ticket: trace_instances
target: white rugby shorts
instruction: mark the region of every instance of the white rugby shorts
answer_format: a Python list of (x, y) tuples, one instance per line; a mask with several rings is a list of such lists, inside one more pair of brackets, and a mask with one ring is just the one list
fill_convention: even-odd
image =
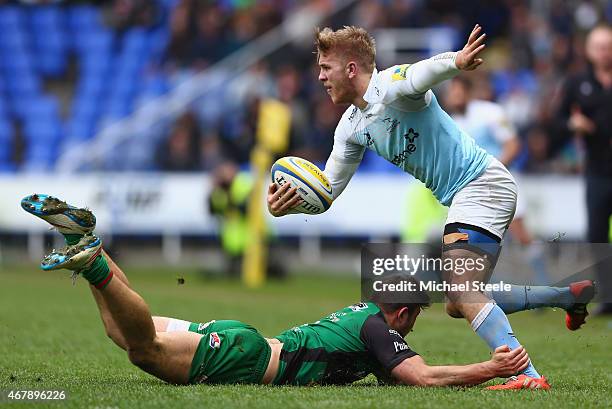
[(499, 160), (493, 158), (483, 173), (456, 193), (452, 200), (447, 217), (446, 224), (455, 223), (464, 223), (480, 227), (494, 234), (502, 239), (504, 234), (513, 218), (516, 210), (517, 198), (517, 185), (512, 175)]

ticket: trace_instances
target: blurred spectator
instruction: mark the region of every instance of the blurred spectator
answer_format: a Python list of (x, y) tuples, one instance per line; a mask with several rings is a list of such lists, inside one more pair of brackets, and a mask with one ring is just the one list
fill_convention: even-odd
[[(601, 25), (591, 31), (586, 40), (586, 53), (590, 66), (586, 71), (568, 79), (564, 87), (560, 108), (559, 133), (567, 138), (574, 135), (582, 140), (586, 151), (586, 166), (585, 170), (586, 186), (586, 197), (588, 217), (588, 241), (592, 243), (607, 243), (609, 238), (610, 220), (612, 213), (612, 136), (610, 132), (612, 124), (612, 28), (607, 25)], [(603, 294), (612, 294), (612, 272), (600, 272), (599, 283)], [(602, 312), (612, 315), (612, 303), (602, 305)]]
[[(213, 187), (207, 201), (210, 213), (216, 216), (219, 222), (221, 243), (225, 259), (225, 272), (228, 276), (236, 278), (240, 276), (244, 255), (251, 237), (249, 233), (248, 215), (247, 211), (253, 186), (253, 180), (248, 172), (240, 172), (236, 164), (228, 161), (220, 164), (213, 172)], [(278, 262), (274, 254), (269, 254), (267, 275), (272, 278), (284, 278), (285, 270)]]
[(192, 39), (195, 35), (195, 24), (194, 20), (195, 10), (193, 1), (182, 0), (175, 8), (170, 19), (170, 32), (171, 36), (169, 44), (166, 50), (166, 60), (173, 68), (177, 67), (179, 68), (188, 66), (194, 63), (196, 59), (195, 54), (193, 50)]
[(169, 171), (194, 171), (200, 169), (200, 151), (199, 147), (200, 139), (200, 130), (195, 116), (191, 112), (187, 112), (180, 117), (174, 126), (168, 138), (159, 145), (157, 152), (157, 163), (160, 170)]
[[(161, 168), (189, 170), (212, 169), (225, 157), (246, 164), (253, 141), (258, 99), (277, 97), (288, 104), (292, 111), (291, 152), (321, 162), (328, 157), (336, 121), (344, 110), (330, 107), (322, 88), (311, 71), (316, 65), (310, 33), (317, 17), (330, 11), (335, 2), (326, 0), (305, 3), (286, 0), (239, 1), (177, 0), (113, 0), (91, 4), (108, 4), (114, 19), (114, 30), (99, 24), (99, 7), (71, 1), (53, 10), (54, 19), (34, 18), (35, 6), (6, 11), (20, 18), (4, 18), (3, 32), (8, 33), (13, 21), (19, 27), (14, 36), (6, 36), (4, 42), (19, 45), (19, 56), (13, 47), (0, 47), (0, 56), (6, 67), (0, 70), (0, 119), (21, 120), (16, 113), (21, 102), (48, 90), (38, 66), (53, 68), (59, 53), (54, 47), (63, 34), (79, 39), (64, 52), (76, 54), (79, 71), (73, 105), (80, 108), (65, 121), (67, 138), (87, 139), (93, 136), (107, 117), (118, 118), (192, 77), (195, 72), (212, 66), (280, 24), (283, 33), (301, 33), (295, 39), (251, 66), (222, 68), (208, 71), (201, 83), (208, 90), (191, 105), (196, 117), (194, 125), (206, 130), (205, 137), (168, 137), (156, 158)], [(465, 32), (476, 22), (482, 24), (488, 34), (486, 64), (489, 77), (481, 70), (471, 79), (479, 93), (478, 98), (502, 104), (513, 124), (526, 142), (524, 160), (529, 170), (576, 172), (579, 144), (567, 144), (569, 138), (556, 135), (557, 113), (551, 102), (565, 76), (585, 69), (586, 59), (581, 33), (603, 18), (612, 19), (612, 0), (605, 4), (591, 0), (534, 2), (525, 0), (492, 2), (481, 0), (462, 2), (447, 0), (363, 0), (328, 18), (322, 25), (357, 24), (373, 30), (389, 28), (430, 28), (449, 27), (455, 32)], [(133, 38), (116, 32), (134, 26), (157, 25), (155, 29), (139, 30), (135, 38), (145, 40), (129, 43)], [(175, 153), (190, 145), (189, 160), (169, 161), (171, 141)], [(142, 65), (159, 80), (149, 82), (141, 74)], [(38, 61), (38, 43), (45, 45), (46, 57)], [(43, 26), (33, 28), (26, 24), (30, 15)], [(21, 41), (34, 35), (40, 33), (40, 41)], [(421, 51), (423, 59), (430, 51), (425, 43)], [(236, 68), (245, 68), (245, 74), (235, 75)], [(76, 84), (66, 84), (67, 96)], [(295, 14), (297, 8), (306, 8), (308, 12)], [(110, 101), (106, 110), (99, 100)], [(142, 150), (151, 163), (153, 155)], [(138, 52), (120, 53), (132, 47)], [(175, 94), (190, 94), (184, 88)], [(144, 133), (155, 134), (159, 128)]]
[(211, 171), (220, 166), (225, 161), (223, 153), (219, 134), (214, 128), (206, 132), (202, 135), (201, 152), (200, 151), (201, 169), (204, 171)]
[(219, 222), (221, 243), (226, 262), (225, 272), (231, 277), (240, 277), (243, 256), (247, 245), (249, 236), (248, 231), (247, 211), (248, 201), (252, 189), (253, 181), (247, 173), (239, 173), (238, 167), (232, 162), (224, 162), (213, 170), (213, 187), (207, 201), (210, 213), (216, 216)]
[(444, 100), (447, 111), (459, 126), (475, 139), (478, 145), (500, 160), (506, 167), (510, 166), (520, 151), (520, 143), (515, 129), (507, 118), (506, 114), (500, 105), (489, 101), (480, 100), (473, 97), (473, 85), (465, 76), (457, 76), (450, 81)]
[(157, 0), (114, 0), (107, 11), (106, 18), (110, 26), (120, 30), (124, 30), (135, 26), (148, 27), (160, 22), (160, 8)]

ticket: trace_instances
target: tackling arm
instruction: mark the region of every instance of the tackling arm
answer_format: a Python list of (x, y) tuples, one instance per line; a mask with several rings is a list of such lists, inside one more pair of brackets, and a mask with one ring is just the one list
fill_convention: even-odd
[(391, 371), (392, 376), (400, 382), (407, 385), (426, 386), (476, 385), (497, 377), (505, 377), (514, 375), (527, 367), (529, 359), (525, 349), (521, 347), (510, 351), (507, 346), (500, 346), (494, 353), (491, 360), (479, 363), (457, 366), (428, 366), (421, 357), (417, 355), (404, 360)]

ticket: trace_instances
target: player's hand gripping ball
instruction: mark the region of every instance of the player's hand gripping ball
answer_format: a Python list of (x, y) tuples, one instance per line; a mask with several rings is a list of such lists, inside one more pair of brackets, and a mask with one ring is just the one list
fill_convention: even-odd
[(303, 202), (291, 210), (291, 213), (301, 213), (315, 215), (325, 212), (331, 205), (333, 201), (332, 187), (326, 176), (317, 166), (306, 160), (298, 157), (283, 157), (275, 162), (271, 170), (272, 181), (280, 188), (289, 181), (292, 187), (297, 187), (297, 192)]

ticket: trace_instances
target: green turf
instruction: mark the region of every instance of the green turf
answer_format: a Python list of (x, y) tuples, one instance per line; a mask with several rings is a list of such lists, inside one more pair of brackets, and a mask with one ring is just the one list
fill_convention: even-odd
[[(0, 271), (0, 389), (67, 390), (69, 397), (66, 401), (48, 406), (77, 408), (90, 407), (156, 407), (173, 408), (288, 407), (373, 408), (466, 407), (483, 408), (528, 406), (542, 408), (583, 407), (612, 407), (610, 366), (612, 355), (610, 351), (612, 329), (604, 319), (591, 319), (583, 330), (572, 333), (563, 328), (563, 311), (515, 314), (510, 318), (516, 334), (527, 348), (539, 371), (548, 377), (554, 389), (549, 392), (491, 392), (480, 388), (447, 388), (379, 387), (369, 378), (357, 385), (342, 387), (195, 386), (181, 387), (167, 385), (133, 367), (122, 352), (105, 336), (92, 299), (85, 282), (81, 280), (73, 288), (67, 273), (45, 273), (32, 269), (2, 267)], [(176, 272), (126, 269), (132, 285), (149, 303), (153, 313), (197, 321), (230, 318), (246, 321), (270, 336), (293, 325), (309, 322), (357, 300), (359, 293), (358, 281), (341, 278), (299, 277), (282, 284), (273, 283), (258, 291), (243, 290), (237, 283), (201, 280), (194, 272), (180, 271), (186, 283), (178, 286)], [(431, 364), (453, 363), (457, 364), (488, 359), (486, 344), (475, 336), (464, 321), (449, 319), (438, 305), (420, 315), (414, 332), (408, 336), (408, 343)], [(0, 409), (12, 405), (0, 402)], [(37, 403), (34, 407), (43, 407), (48, 404)], [(22, 403), (14, 407), (27, 407)]]

